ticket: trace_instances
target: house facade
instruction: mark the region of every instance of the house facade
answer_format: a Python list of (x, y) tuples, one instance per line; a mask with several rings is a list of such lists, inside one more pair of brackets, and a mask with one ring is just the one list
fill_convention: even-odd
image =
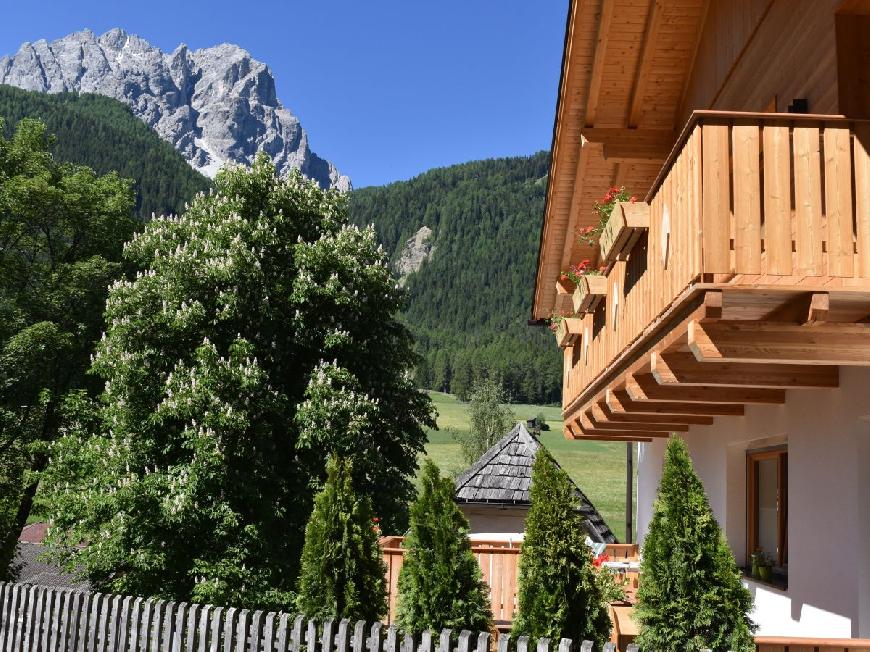
[[(667, 436), (684, 437), (718, 520), (753, 593), (760, 636), (870, 637), (870, 0), (572, 0), (569, 8), (552, 148), (552, 159), (534, 296), (533, 319), (559, 322), (555, 343), (564, 349), (563, 406), (566, 438), (638, 442), (637, 538), (642, 542), (650, 519)], [(611, 187), (624, 188), (638, 200), (617, 205), (600, 238), (580, 237), (598, 221), (593, 207)], [(773, 569), (763, 580), (748, 576), (754, 554), (764, 553)], [(562, 273), (585, 259), (600, 273), (584, 275), (575, 284)]]

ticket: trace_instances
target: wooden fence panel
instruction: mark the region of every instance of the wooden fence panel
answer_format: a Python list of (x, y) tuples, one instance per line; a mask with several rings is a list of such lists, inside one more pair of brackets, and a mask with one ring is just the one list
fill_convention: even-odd
[(852, 173), (850, 143), (850, 132), (848, 127), (832, 124), (827, 124), (824, 129), (825, 213), (826, 213), (828, 274), (840, 277), (851, 277), (854, 272), (854, 239), (852, 225)]

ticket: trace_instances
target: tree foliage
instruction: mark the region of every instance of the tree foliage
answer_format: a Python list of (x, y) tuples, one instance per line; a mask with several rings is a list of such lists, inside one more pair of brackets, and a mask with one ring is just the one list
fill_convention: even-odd
[(496, 379), (482, 378), (474, 383), (470, 398), (470, 431), (455, 434), (460, 444), (466, 463), (471, 464), (511, 430), (516, 421), (516, 416), (506, 404), (508, 397), (502, 386)]
[(475, 381), (487, 377), (499, 378), (514, 401), (533, 403), (554, 403), (560, 401), (562, 360), (548, 330), (528, 326), (550, 154), (541, 152), (532, 156), (486, 160), (432, 170), (406, 182), (355, 190), (351, 197), (351, 220), (358, 225), (373, 224), (395, 263), (409, 238), (424, 225), (432, 229), (433, 256), (406, 280), (410, 300), (402, 315), (413, 332), (423, 358), (416, 371), (418, 383), (428, 389), (451, 392), (466, 400)]
[(653, 516), (643, 545), (642, 577), (635, 614), (641, 626), (638, 642), (641, 648), (666, 651), (711, 649), (716, 650), (750, 651), (754, 649), (752, 634), (754, 626), (748, 616), (752, 606), (752, 596), (741, 583), (735, 560), (712, 513), (702, 484), (694, 472), (685, 442), (676, 436), (669, 440)]
[(59, 164), (52, 156), (46, 126), (30, 118), (19, 122), (13, 136), (6, 140), (0, 120), (0, 577), (7, 574), (21, 529), (32, 511), (40, 474), (47, 461), (47, 446), (63, 425), (63, 403), (76, 390), (97, 391), (94, 382), (85, 375), (93, 345), (103, 329), (102, 310), (108, 284), (122, 272), (119, 263), (123, 241), (132, 234), (132, 199), (129, 182), (112, 173), (101, 177), (87, 167)]
[(401, 527), (426, 427), (434, 425), (429, 398), (414, 388), (409, 372), (416, 360), (408, 330), (392, 318), (403, 298), (372, 231), (346, 225), (344, 197), (294, 175), (280, 180), (266, 156), (259, 157), (252, 169), (234, 168), (219, 173), (213, 194), (199, 194), (181, 216), (154, 219), (125, 248), (125, 256), (137, 272), (112, 286), (106, 304), (107, 331), (95, 354), (93, 371), (105, 381), (98, 432), (71, 432), (56, 445), (49, 488), (55, 523), (54, 544), (65, 547), (68, 565), (80, 564), (98, 590), (243, 606), (282, 607), (293, 601), (305, 523), (325, 473), (325, 457), (332, 452), (353, 462), (353, 486), (370, 497), (388, 529)]
[(301, 613), (311, 617), (374, 621), (380, 620), (387, 612), (385, 579), (386, 569), (378, 542), (379, 519), (373, 515), (368, 497), (359, 495), (354, 491), (350, 463), (339, 458), (332, 458), (327, 465), (327, 480), (315, 500), (314, 509), (306, 527), (300, 574), (297, 607)]
[(127, 106), (117, 100), (93, 94), (60, 93), (50, 94), (24, 90), (9, 86), (0, 86), (0, 117), (5, 117), (7, 136), (21, 118), (39, 118), (57, 138), (50, 148), (56, 161), (87, 165), (102, 175), (116, 170), (120, 176), (132, 179), (135, 199), (135, 215), (146, 220), (153, 214), (180, 213), (184, 208), (184, 204), (198, 192), (208, 189), (210, 181), (190, 166), (171, 144), (164, 141), (142, 121), (135, 117)]
[(587, 640), (594, 641), (596, 650), (609, 640), (611, 624), (601, 584), (592, 563), (591, 551), (585, 544), (586, 531), (573, 487), (567, 475), (556, 464), (548, 452), (543, 448), (538, 451), (533, 467), (531, 501), (519, 563), (518, 590), (518, 613), (513, 625), (514, 634), (549, 638), (557, 641), (561, 638), (569, 638), (578, 643)]
[(453, 482), (442, 477), (436, 465), (427, 459), (424, 465), (419, 496), (411, 508), (410, 531), (404, 542), (406, 552), (398, 583), (398, 620), (401, 627), (407, 631), (440, 630), (445, 627), (454, 630), (487, 631), (492, 621), (488, 588), (482, 579), (480, 567), (471, 550), (468, 537), (469, 524), (453, 500)]

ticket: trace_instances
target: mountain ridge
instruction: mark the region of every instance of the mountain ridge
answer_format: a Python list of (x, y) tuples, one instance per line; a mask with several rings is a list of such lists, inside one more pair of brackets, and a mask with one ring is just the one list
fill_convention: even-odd
[(191, 51), (184, 43), (168, 54), (138, 36), (115, 27), (99, 36), (87, 28), (50, 42), (44, 39), (23, 43), (16, 54), (0, 58), (0, 83), (46, 93), (74, 92), (104, 95), (127, 104), (135, 115), (179, 151), (193, 168), (211, 177), (226, 163), (250, 165), (259, 150), (268, 153), (282, 174), (295, 167), (322, 186), (350, 190), (350, 179), (339, 172), (333, 164), (310, 151), (307, 133), (298, 119), (277, 98), (274, 78), (270, 68), (239, 46), (227, 43)]

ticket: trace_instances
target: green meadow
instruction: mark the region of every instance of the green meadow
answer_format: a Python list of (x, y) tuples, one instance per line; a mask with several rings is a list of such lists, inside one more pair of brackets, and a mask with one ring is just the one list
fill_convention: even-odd
[[(560, 407), (520, 404), (509, 405), (519, 421), (543, 415), (550, 429), (541, 433), (541, 440), (561, 466), (588, 497), (601, 514), (619, 540), (623, 540), (625, 532), (625, 480), (626, 448), (624, 442), (569, 441), (564, 438)], [(441, 469), (443, 473), (454, 476), (463, 471), (467, 466), (462, 458), (460, 446), (454, 439), (452, 431), (468, 431), (470, 427), (468, 404), (460, 402), (452, 395), (430, 390), (429, 394), (438, 411), (438, 430), (430, 430), (426, 453)]]

